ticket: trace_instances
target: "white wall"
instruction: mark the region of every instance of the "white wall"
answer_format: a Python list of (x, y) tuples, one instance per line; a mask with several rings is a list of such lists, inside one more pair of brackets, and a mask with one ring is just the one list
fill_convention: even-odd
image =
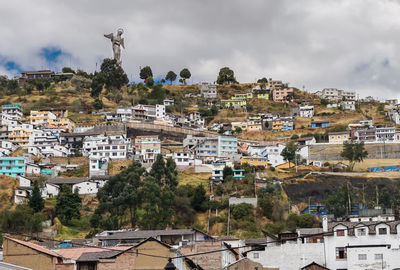
[(299, 269), (313, 262), (323, 265), (324, 263), (324, 248), (323, 243), (311, 243), (303, 244), (294, 242), (292, 243), (288, 243), (278, 246), (266, 247), (264, 251), (254, 251), (248, 252), (247, 257), (253, 261), (261, 263), (264, 267), (277, 268), (281, 270), (288, 270)]

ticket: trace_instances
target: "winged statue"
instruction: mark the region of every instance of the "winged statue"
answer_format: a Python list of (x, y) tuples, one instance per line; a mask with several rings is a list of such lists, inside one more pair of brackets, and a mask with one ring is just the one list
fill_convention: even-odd
[(117, 33), (114, 37), (114, 33), (106, 34), (103, 36), (111, 40), (114, 58), (120, 66), (122, 62), (121, 59), (121, 45), (125, 50), (124, 43), (124, 38), (121, 37), (123, 33), (123, 29), (121, 29), (121, 28), (117, 30)]

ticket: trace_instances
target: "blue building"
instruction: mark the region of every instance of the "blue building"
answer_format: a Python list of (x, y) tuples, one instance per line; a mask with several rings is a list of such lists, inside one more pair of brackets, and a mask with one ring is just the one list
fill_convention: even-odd
[(0, 157), (0, 174), (3, 175), (14, 177), (21, 176), (25, 176), (25, 162), (24, 157)]
[(311, 123), (311, 128), (325, 128), (330, 127), (330, 122), (328, 121), (315, 121)]

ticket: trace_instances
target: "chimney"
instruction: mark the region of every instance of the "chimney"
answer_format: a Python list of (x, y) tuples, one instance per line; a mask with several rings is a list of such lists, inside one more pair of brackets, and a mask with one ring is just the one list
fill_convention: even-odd
[(323, 232), (328, 232), (328, 220), (327, 215), (323, 215), (322, 218), (322, 222)]

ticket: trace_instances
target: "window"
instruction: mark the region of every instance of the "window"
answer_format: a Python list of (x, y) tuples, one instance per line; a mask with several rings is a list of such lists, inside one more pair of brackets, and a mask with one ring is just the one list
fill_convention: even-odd
[(367, 254), (358, 254), (358, 260), (367, 260)]
[(383, 254), (375, 254), (375, 260), (383, 260)]
[(387, 228), (379, 228), (378, 231), (379, 235), (383, 235), (387, 234)]
[(340, 237), (345, 235), (345, 230), (337, 230), (336, 233), (337, 236)]
[(347, 257), (347, 253), (346, 248), (342, 247), (336, 247), (336, 259), (346, 259)]
[(361, 228), (357, 229), (357, 235), (360, 236), (365, 236), (366, 234), (366, 229), (364, 228)]
[(253, 253), (253, 257), (254, 259), (258, 259), (259, 257), (259, 253)]
[(119, 147), (115, 146), (112, 146), (112, 149), (117, 149)]

